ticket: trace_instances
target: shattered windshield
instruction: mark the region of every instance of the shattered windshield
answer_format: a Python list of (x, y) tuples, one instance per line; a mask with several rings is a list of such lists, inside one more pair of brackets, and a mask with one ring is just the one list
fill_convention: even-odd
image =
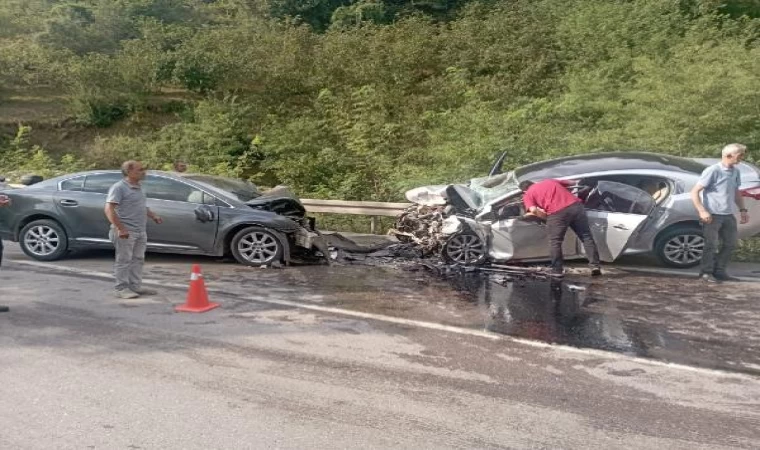
[(480, 198), (480, 204), (484, 205), (490, 202), (518, 189), (518, 184), (513, 171), (492, 176), (471, 179), (468, 187), (476, 193)]

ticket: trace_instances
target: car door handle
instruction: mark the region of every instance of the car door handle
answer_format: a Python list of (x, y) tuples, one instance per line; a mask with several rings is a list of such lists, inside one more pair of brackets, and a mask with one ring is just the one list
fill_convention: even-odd
[(613, 228), (621, 230), (628, 230), (630, 229), (621, 224), (617, 224), (619, 225), (614, 225)]
[(72, 207), (78, 206), (78, 202), (77, 202), (73, 200), (63, 199), (65, 200), (60, 200), (60, 204), (63, 206)]

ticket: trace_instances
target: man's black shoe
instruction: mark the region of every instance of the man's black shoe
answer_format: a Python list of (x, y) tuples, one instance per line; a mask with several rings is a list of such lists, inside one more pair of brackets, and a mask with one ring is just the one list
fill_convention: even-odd
[(9, 311), (9, 307), (4, 305), (0, 305), (0, 312), (7, 312)]
[(722, 281), (737, 282), (741, 281), (739, 278), (733, 277), (725, 273), (716, 273), (714, 276), (717, 280)]
[(595, 277), (603, 275), (602, 274), (602, 272), (600, 268), (593, 268), (591, 272), (591, 276)]

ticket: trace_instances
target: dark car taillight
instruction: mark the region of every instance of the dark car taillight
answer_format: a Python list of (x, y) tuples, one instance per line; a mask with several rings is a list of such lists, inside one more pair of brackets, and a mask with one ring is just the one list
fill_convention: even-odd
[(756, 188), (744, 189), (740, 191), (742, 196), (752, 198), (756, 200), (760, 200), (760, 187), (754, 187)]

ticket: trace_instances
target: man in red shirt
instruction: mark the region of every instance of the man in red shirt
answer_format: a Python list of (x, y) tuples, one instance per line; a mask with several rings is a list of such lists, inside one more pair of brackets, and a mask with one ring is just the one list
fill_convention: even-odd
[(560, 277), (564, 276), (562, 246), (568, 227), (572, 228), (582, 242), (592, 270), (592, 276), (600, 276), (601, 272), (598, 251), (591, 233), (587, 217), (581, 200), (575, 196), (566, 188), (574, 182), (551, 179), (547, 179), (539, 182), (525, 181), (520, 183), (519, 188), (524, 192), (523, 199), (526, 211), (539, 217), (546, 219), (550, 244), (551, 267), (552, 275)]

